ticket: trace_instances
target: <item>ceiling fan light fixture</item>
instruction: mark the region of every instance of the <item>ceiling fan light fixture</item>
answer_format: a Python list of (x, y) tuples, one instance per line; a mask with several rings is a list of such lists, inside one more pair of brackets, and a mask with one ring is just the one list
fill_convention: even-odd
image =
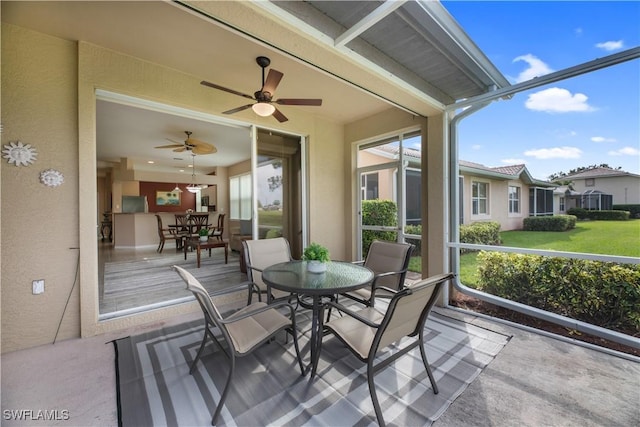
[(181, 190), (177, 184), (176, 183), (176, 187), (172, 190), (172, 192), (177, 193), (181, 193), (183, 192), (182, 188)]
[(265, 117), (267, 117), (273, 114), (275, 110), (275, 108), (272, 104), (264, 102), (258, 102), (254, 104), (251, 107), (254, 112), (260, 116)]

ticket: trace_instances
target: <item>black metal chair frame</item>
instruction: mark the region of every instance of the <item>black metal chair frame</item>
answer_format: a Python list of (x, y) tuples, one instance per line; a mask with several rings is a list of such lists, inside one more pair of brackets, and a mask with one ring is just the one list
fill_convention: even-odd
[[(424, 329), (427, 318), (438, 297), (441, 287), (455, 275), (448, 273), (424, 279), (399, 291), (385, 288), (385, 290), (394, 294), (380, 323), (375, 323), (338, 303), (328, 301), (328, 305), (376, 330), (368, 355), (363, 358), (331, 327), (331, 322), (324, 325), (327, 330), (334, 333), (357, 358), (367, 364), (367, 378), (370, 394), (378, 423), (382, 427), (385, 423), (373, 380), (375, 375), (397, 359), (418, 346), (420, 350), (421, 357), (431, 384), (434, 394), (438, 394), (438, 388), (426, 356), (424, 341)], [(408, 297), (428, 287), (434, 287), (429, 299), (419, 314), (419, 318), (414, 329), (409, 334), (402, 336), (416, 338), (413, 342), (375, 365), (375, 359), (378, 352), (381, 340), (396, 311), (396, 307), (401, 299)], [(362, 310), (375, 310), (372, 306)]]

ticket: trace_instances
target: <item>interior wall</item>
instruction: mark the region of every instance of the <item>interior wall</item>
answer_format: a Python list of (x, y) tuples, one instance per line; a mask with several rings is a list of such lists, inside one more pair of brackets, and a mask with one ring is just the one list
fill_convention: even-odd
[[(2, 23), (2, 68), (1, 80), (2, 126), (1, 141), (3, 145), (18, 140), (33, 147), (37, 152), (37, 160), (29, 166), (17, 167), (1, 158), (1, 229), (3, 250), (1, 254), (2, 312), (1, 317), (2, 353), (53, 342), (60, 323), (57, 341), (78, 336), (80, 331), (79, 312), (79, 287), (75, 280), (78, 263), (78, 177), (77, 44)], [(64, 182), (59, 187), (49, 187), (39, 183), (39, 173), (47, 169), (55, 169), (63, 174)], [(97, 232), (96, 203), (89, 212), (94, 224), (87, 232), (95, 242)], [(45, 292), (37, 295), (32, 294), (32, 280), (45, 279)], [(96, 198), (95, 176), (92, 182), (92, 199)], [(69, 301), (65, 313), (65, 305), (69, 296)]]

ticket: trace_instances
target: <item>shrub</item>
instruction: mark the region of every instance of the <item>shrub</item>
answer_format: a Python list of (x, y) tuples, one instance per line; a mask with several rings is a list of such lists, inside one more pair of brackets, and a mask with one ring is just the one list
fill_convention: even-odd
[(589, 212), (585, 209), (581, 208), (570, 208), (567, 212), (568, 215), (572, 215), (576, 217), (581, 220), (587, 219), (588, 213)]
[(275, 228), (273, 229), (269, 229), (266, 233), (265, 238), (268, 239), (280, 237), (282, 237), (282, 229), (280, 228)]
[(619, 210), (592, 210), (587, 213), (588, 218), (592, 220), (628, 220), (631, 212)]
[[(500, 225), (498, 222), (490, 221), (488, 222), (478, 222), (468, 225), (464, 225), (460, 226), (460, 242), (463, 243), (490, 245), (501, 245), (500, 232)], [(461, 253), (467, 253), (472, 250), (462, 248)]]
[(577, 220), (576, 216), (570, 215), (557, 215), (553, 216), (533, 217), (524, 218), (523, 222), (523, 229), (526, 231), (566, 231), (575, 228), (576, 220)]
[(630, 217), (633, 218), (640, 218), (640, 204), (623, 204), (619, 205), (613, 205), (612, 208), (614, 210), (628, 211), (630, 213)]
[[(369, 225), (397, 226), (397, 207), (395, 202), (388, 200), (366, 200), (362, 202), (362, 225)], [(362, 236), (363, 252), (363, 258), (367, 254), (372, 241), (376, 239), (380, 240), (393, 241), (397, 241), (397, 233), (392, 231), (383, 231), (363, 230)]]
[(640, 332), (640, 313), (637, 308), (640, 304), (640, 265), (620, 264), (595, 261), (481, 251), (478, 255), (479, 288), (491, 294), (606, 328)]

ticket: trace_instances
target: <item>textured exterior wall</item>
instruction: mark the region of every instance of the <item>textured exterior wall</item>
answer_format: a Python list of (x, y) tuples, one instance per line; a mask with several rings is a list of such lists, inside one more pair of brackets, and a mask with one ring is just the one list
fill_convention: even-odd
[[(17, 167), (3, 159), (1, 165), (2, 250), (1, 271), (2, 295), (2, 351), (6, 352), (53, 342), (69, 295), (71, 295), (57, 340), (79, 336), (79, 285), (74, 283), (78, 259), (78, 244), (78, 214), (77, 61), (77, 44), (36, 33), (3, 23), (2, 28), (2, 144), (18, 140), (31, 145), (37, 150), (37, 160), (33, 165)], [(51, 188), (39, 183), (39, 172), (50, 168), (60, 171), (65, 176), (62, 186)], [(38, 295), (32, 295), (32, 280), (45, 279), (45, 293)], [(90, 214), (95, 219), (95, 203)], [(96, 236), (95, 226), (90, 232)]]

